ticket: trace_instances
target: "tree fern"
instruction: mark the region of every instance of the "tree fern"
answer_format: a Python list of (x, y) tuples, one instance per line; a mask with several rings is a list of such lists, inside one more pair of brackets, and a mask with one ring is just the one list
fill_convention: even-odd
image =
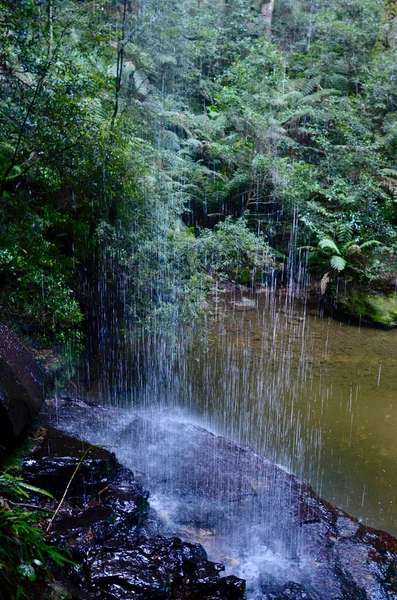
[(379, 170), (379, 178), (382, 185), (385, 188), (393, 195), (395, 196), (397, 192), (397, 170), (389, 168), (384, 168)]
[(337, 90), (342, 91), (346, 90), (348, 83), (348, 79), (346, 75), (338, 73), (332, 73), (334, 74), (327, 75), (326, 78), (326, 82), (329, 86), (330, 87)]
[(288, 103), (292, 105), (296, 105), (300, 103), (300, 101), (304, 98), (304, 94), (301, 92), (297, 90), (292, 90), (286, 94), (282, 97), (277, 96), (272, 102), (272, 104), (276, 104), (277, 101), (280, 104), (286, 104)]
[(316, 88), (320, 85), (321, 81), (321, 74), (312, 78), (308, 78), (300, 79), (291, 82), (295, 89), (299, 90), (304, 95), (308, 95), (313, 93)]
[(239, 169), (226, 184), (226, 189), (225, 191), (226, 195), (243, 190), (248, 186), (252, 178), (252, 174), (251, 170)]
[(397, 179), (397, 171), (396, 169), (388, 168), (383, 168), (379, 171), (381, 175)]
[(322, 89), (317, 91), (312, 94), (304, 96), (299, 104), (312, 105), (322, 100), (327, 97), (332, 96), (339, 95), (339, 90), (327, 88), (329, 89)]

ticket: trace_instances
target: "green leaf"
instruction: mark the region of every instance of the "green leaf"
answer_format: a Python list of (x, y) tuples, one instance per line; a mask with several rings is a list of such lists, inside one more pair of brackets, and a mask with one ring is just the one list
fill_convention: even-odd
[(354, 244), (353, 237), (353, 229), (351, 224), (349, 223), (343, 223), (337, 226), (337, 236), (338, 240), (344, 243), (348, 243), (353, 242)]
[(341, 254), (340, 253), (339, 249), (334, 241), (330, 238), (323, 238), (319, 240), (319, 247), (324, 250), (327, 249), (337, 253), (339, 255)]
[(17, 496), (29, 497), (25, 490), (27, 490), (44, 495), (48, 497), (53, 498), (53, 497), (48, 491), (38, 488), (27, 483), (20, 477), (16, 477), (8, 474), (9, 473), (2, 473), (0, 476), (0, 491), (7, 493), (12, 493)]
[(23, 593), (23, 586), (21, 585), (19, 585), (17, 589), (16, 596), (16, 600), (19, 600), (21, 597)]
[(340, 256), (332, 256), (330, 260), (330, 263), (331, 267), (339, 272), (343, 271), (346, 265), (346, 260)]
[(381, 245), (381, 241), (380, 243), (378, 240), (369, 240), (361, 244), (360, 245), (361, 249), (367, 248), (372, 246)]
[(22, 481), (23, 482), (19, 482), (19, 485), (23, 488), (46, 496), (50, 498), (53, 498), (52, 494), (51, 494), (47, 491), (36, 487), (26, 483)]

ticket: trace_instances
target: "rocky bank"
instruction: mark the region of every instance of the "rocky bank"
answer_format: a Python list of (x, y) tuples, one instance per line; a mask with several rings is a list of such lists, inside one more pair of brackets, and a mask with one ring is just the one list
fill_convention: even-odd
[(201, 545), (184, 542), (177, 537), (163, 537), (160, 522), (148, 502), (148, 493), (135, 478), (131, 470), (122, 467), (111, 452), (87, 444), (52, 427), (42, 427), (38, 432), (38, 442), (23, 463), (24, 480), (51, 492), (55, 501), (46, 501), (42, 508), (55, 510), (68, 485), (68, 493), (48, 534), (50, 542), (69, 549), (76, 566), (53, 571), (55, 578), (72, 599), (99, 600), (130, 600), (188, 598), (195, 600), (220, 598), (238, 600), (244, 597), (245, 581), (233, 576), (222, 577), (223, 565), (208, 561), (206, 552)]
[[(147, 448), (151, 458), (146, 464), (151, 473), (150, 484), (156, 486), (156, 493), (173, 493), (173, 502), (167, 518), (176, 532), (211, 531), (217, 538), (229, 540), (231, 554), (239, 545), (249, 551), (260, 540), (262, 550), (266, 548), (285, 559), (283, 569), (262, 570), (254, 587), (248, 582), (247, 596), (256, 600), (397, 600), (397, 540), (386, 533), (366, 527), (348, 514), (318, 497), (310, 486), (255, 452), (191, 424), (174, 421), (169, 424), (163, 416), (157, 420), (137, 414), (128, 423), (122, 414), (120, 429), (116, 429), (117, 411), (66, 399), (58, 400), (56, 408), (47, 405), (46, 418), (76, 429), (98, 431), (105, 442), (107, 437), (99, 425), (111, 421), (111, 429), (117, 431), (117, 442), (120, 447), (129, 446), (130, 455), (140, 463), (134, 444), (144, 434), (156, 449)], [(145, 597), (177, 598), (243, 598), (245, 584), (236, 577), (220, 577), (222, 566), (207, 562), (205, 552), (201, 546), (161, 536), (162, 525), (147, 503), (147, 496), (129, 471), (115, 465), (114, 478), (97, 481), (96, 469), (93, 464), (86, 469), (85, 484), (89, 492), (83, 506), (80, 499), (71, 515), (76, 521), (66, 521), (66, 530), (72, 525), (73, 534), (63, 532), (61, 538), (70, 548), (74, 543), (83, 565), (77, 580), (86, 592), (95, 590), (94, 598), (125, 599)], [(41, 457), (31, 473), (45, 471), (53, 459)], [(135, 593), (132, 583), (137, 574), (145, 583)], [(32, 482), (45, 486), (45, 480), (33, 477)], [(102, 518), (89, 517), (94, 507)], [(159, 569), (153, 580), (148, 576), (152, 569)], [(119, 511), (121, 506), (127, 507), (132, 502), (127, 514)]]

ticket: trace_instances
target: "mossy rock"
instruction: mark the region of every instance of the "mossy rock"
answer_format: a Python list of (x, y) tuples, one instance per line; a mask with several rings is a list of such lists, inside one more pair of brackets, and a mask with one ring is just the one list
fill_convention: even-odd
[(343, 312), (364, 322), (387, 327), (397, 327), (397, 293), (385, 294), (354, 291), (345, 298), (339, 298), (338, 301)]

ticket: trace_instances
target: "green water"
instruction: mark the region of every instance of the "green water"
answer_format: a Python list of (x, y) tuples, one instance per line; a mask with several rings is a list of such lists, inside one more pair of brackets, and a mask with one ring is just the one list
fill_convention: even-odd
[(281, 295), (276, 303), (263, 292), (245, 300), (240, 297), (220, 296), (214, 323), (209, 323), (207, 332), (197, 336), (184, 375), (184, 394), (190, 410), (216, 430), (267, 455), (309, 481), (321, 496), (359, 518), (365, 523), (397, 535), (397, 488), (396, 477), (397, 455), (397, 331), (358, 327), (320, 316), (314, 306), (293, 306)]

